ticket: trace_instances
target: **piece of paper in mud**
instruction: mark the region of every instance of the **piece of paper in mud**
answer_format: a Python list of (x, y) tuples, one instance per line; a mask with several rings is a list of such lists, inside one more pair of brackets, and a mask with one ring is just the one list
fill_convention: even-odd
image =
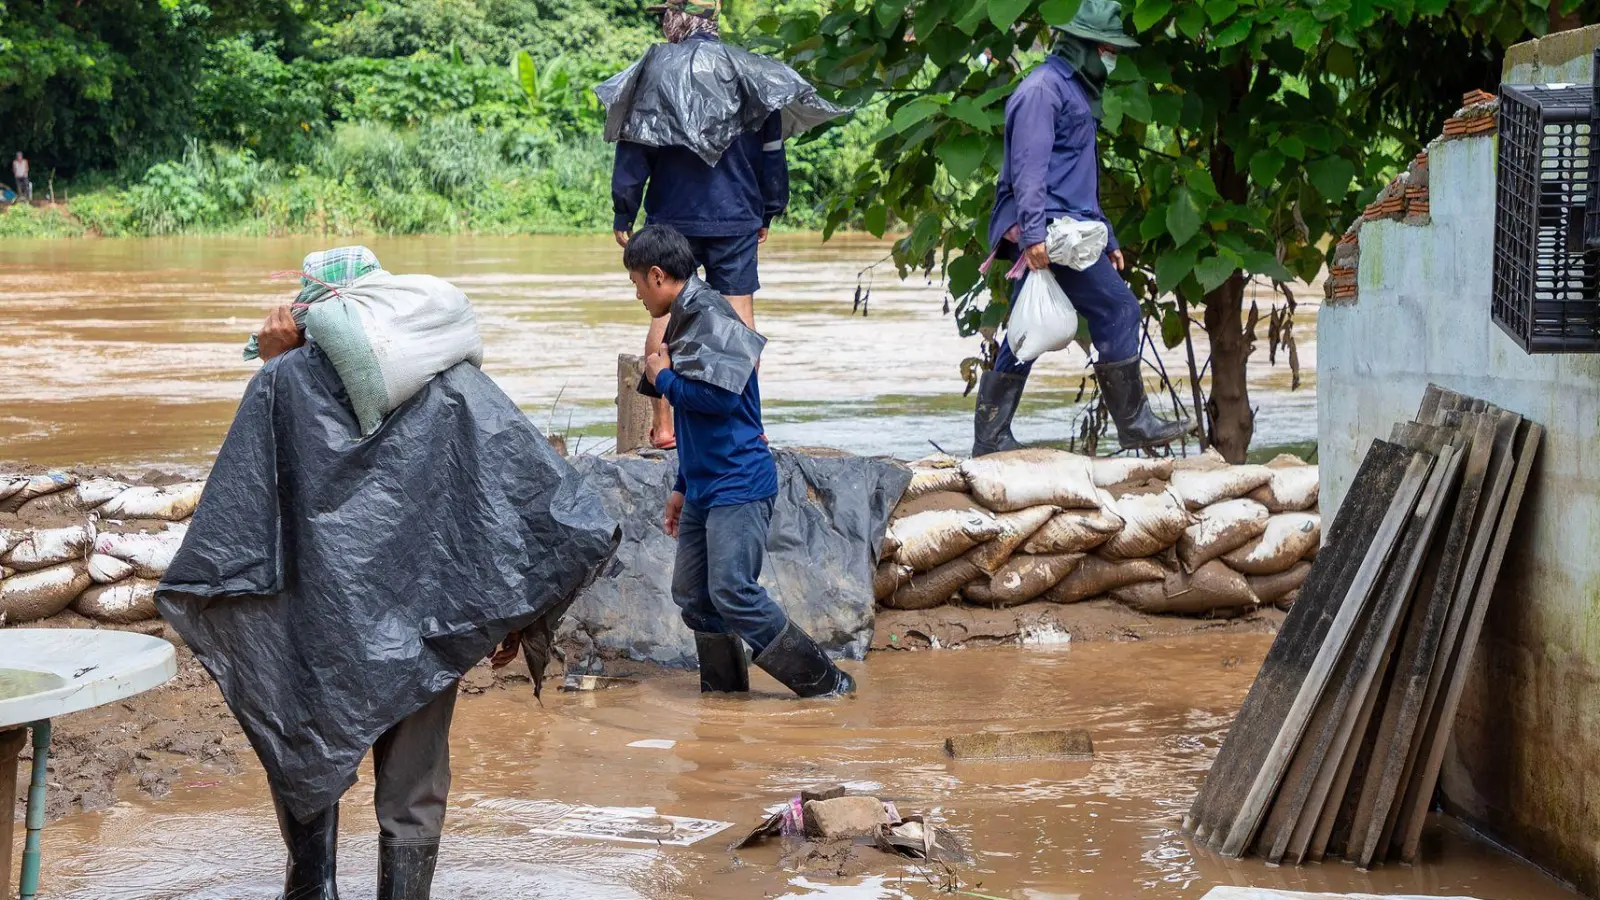
[(658, 749), (664, 750), (673, 749), (676, 745), (676, 741), (664, 739), (642, 739), (626, 745), (631, 748)]
[(732, 827), (733, 823), (710, 820), (660, 815), (651, 807), (633, 808), (572, 806), (544, 801), (527, 801), (508, 798), (493, 798), (476, 803), (463, 814), (489, 814), (500, 822), (524, 826), (529, 833), (632, 843), (687, 847)]
[(1467, 897), (1448, 897), (1428, 895), (1380, 895), (1353, 893), (1306, 893), (1262, 888), (1222, 886), (1213, 889), (1200, 900), (1475, 900)]

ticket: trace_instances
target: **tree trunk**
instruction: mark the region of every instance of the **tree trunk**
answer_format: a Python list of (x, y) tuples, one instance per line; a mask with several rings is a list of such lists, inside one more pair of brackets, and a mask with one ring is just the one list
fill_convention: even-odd
[(1252, 438), (1254, 414), (1250, 404), (1246, 374), (1246, 362), (1253, 347), (1247, 343), (1243, 325), (1243, 302), (1245, 278), (1238, 272), (1205, 297), (1205, 326), (1212, 346), (1211, 387), (1208, 410), (1212, 424), (1211, 438), (1214, 446), (1231, 464), (1244, 463)]

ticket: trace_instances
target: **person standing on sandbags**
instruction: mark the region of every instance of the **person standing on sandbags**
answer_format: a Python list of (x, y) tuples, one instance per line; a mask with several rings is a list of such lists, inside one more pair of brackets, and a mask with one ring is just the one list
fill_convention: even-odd
[(779, 482), (775, 463), (763, 434), (757, 369), (765, 338), (743, 324), (731, 304), (697, 276), (691, 242), (669, 226), (648, 225), (628, 242), (622, 259), (642, 304), (658, 321), (671, 314), (662, 349), (646, 358), (646, 377), (673, 406), (679, 440), (678, 475), (664, 511), (664, 532), (678, 540), (672, 587), (673, 598), (695, 636), (702, 692), (744, 692), (750, 689), (744, 643), (750, 644), (756, 665), (803, 698), (852, 694), (856, 685), (759, 585)]
[[(1164, 446), (1192, 431), (1192, 421), (1166, 421), (1152, 413), (1145, 392), (1140, 355), (1140, 305), (1121, 275), (1124, 256), (1099, 202), (1096, 132), (1101, 113), (1100, 97), (1120, 50), (1139, 46), (1123, 29), (1121, 4), (1113, 0), (1084, 0), (1072, 21), (1060, 29), (1050, 56), (1023, 80), (1006, 104), (1004, 155), (988, 236), (995, 257), (1013, 261), (1011, 300), (1017, 299), (1028, 271), (1049, 270), (1087, 324), (1097, 354), (1096, 379), (1124, 450)], [(975, 413), (973, 456), (1021, 448), (1010, 428), (1033, 364), (1018, 359), (1005, 339), (992, 369), (981, 374)], [(1049, 223), (1062, 217), (1105, 223), (1109, 239), (1104, 257), (1083, 271), (1052, 263), (1046, 245)]]

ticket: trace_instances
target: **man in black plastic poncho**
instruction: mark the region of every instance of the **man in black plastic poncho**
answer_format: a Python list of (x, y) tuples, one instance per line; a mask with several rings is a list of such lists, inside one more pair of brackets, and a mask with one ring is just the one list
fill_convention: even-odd
[[(380, 827), (379, 900), (429, 899), (450, 780), (448, 735), (459, 677), (501, 644), (522, 646), (538, 689), (557, 620), (615, 551), (619, 532), (596, 496), (492, 381), (468, 361), (454, 364), (386, 416), (374, 434), (364, 439), (340, 377), (315, 340), (304, 338), (287, 306), (274, 311), (257, 338), (264, 365), (250, 383), (185, 539), (157, 591), (161, 611), (217, 681), (264, 766), (288, 853), (284, 900), (334, 900), (339, 801), (369, 749), (374, 757), (376, 811)], [(304, 280), (332, 299), (378, 266), (363, 247), (319, 256), (331, 263)]]

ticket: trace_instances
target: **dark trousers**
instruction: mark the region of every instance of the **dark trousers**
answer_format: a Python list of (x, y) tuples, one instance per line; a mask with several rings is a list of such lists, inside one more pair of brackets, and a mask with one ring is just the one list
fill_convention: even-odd
[[(1051, 265), (1051, 271), (1077, 312), (1086, 322), (1100, 362), (1119, 362), (1139, 355), (1141, 313), (1139, 303), (1126, 282), (1107, 257), (1103, 257), (1087, 270), (1079, 271), (1060, 265)], [(994, 366), (996, 372), (1025, 376), (1031, 371), (1032, 363), (1018, 360), (1012, 352), (1008, 340), (1003, 341)], [(1015, 302), (1027, 275), (1011, 283), (1010, 297)]]
[(451, 776), (449, 753), (449, 732), (457, 696), (456, 684), (452, 684), (427, 704), (383, 733), (374, 744), (375, 806), (381, 837), (385, 842), (395, 844), (424, 844), (439, 841), (442, 831)]
[(758, 582), (764, 563), (774, 501), (770, 499), (748, 503), (704, 509), (686, 501), (680, 520), (672, 593), (686, 624), (696, 632), (739, 635), (759, 654), (784, 630), (788, 617)]

